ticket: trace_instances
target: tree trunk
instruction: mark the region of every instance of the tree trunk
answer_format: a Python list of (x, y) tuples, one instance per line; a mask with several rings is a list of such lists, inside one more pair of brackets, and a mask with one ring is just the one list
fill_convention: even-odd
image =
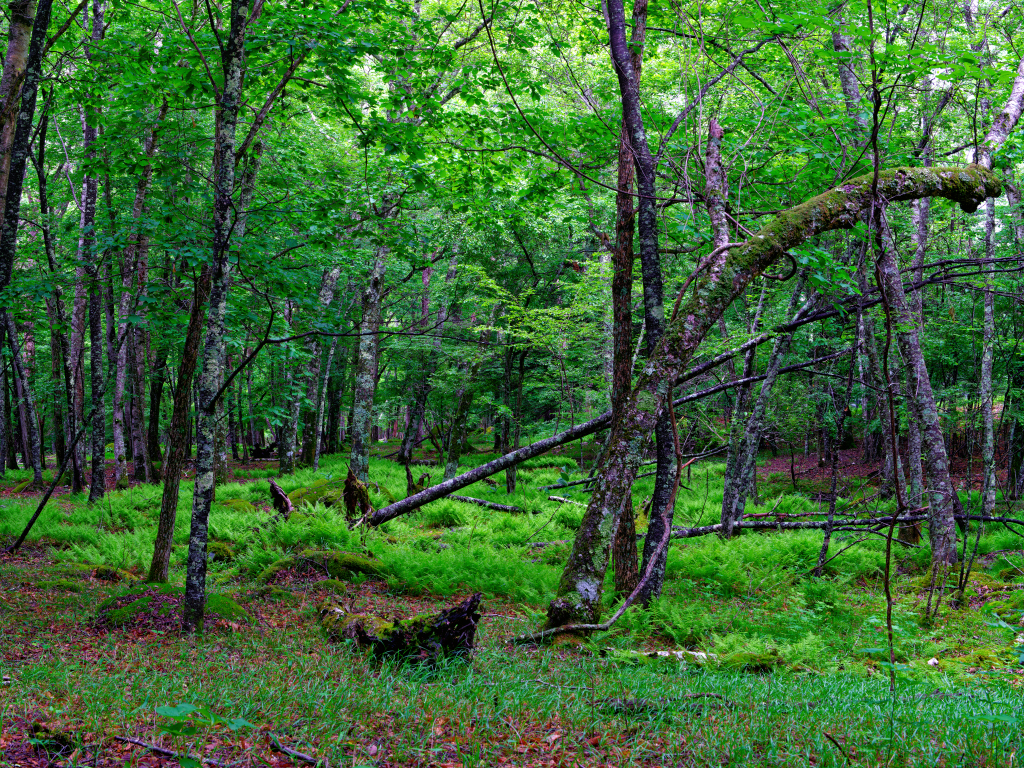
[[(138, 178), (131, 213), (131, 229), (123, 255), (121, 279), (121, 290), (117, 310), (118, 326), (107, 329), (114, 338), (112, 346), (114, 358), (113, 421), (113, 433), (115, 453), (115, 482), (118, 488), (127, 484), (127, 448), (124, 431), (125, 414), (124, 407), (124, 398), (129, 375), (129, 357), (130, 337), (137, 336), (137, 328), (127, 320), (145, 287), (145, 280), (138, 280), (140, 268), (146, 273), (142, 265), (148, 245), (148, 238), (143, 231), (143, 219), (146, 209), (146, 200), (151, 184), (153, 169), (152, 163), (147, 162)], [(144, 156), (149, 161), (156, 155), (157, 133), (168, 109), (168, 102), (164, 99), (155, 122), (144, 140)], [(137, 446), (133, 444), (133, 460), (136, 466), (136, 474), (145, 478), (145, 459), (135, 455)]]
[[(214, 172), (213, 249), (211, 267), (210, 309), (197, 406), (199, 417), (196, 475), (182, 617), (183, 632), (201, 632), (203, 627), (209, 514), (215, 491), (215, 472), (214, 439), (216, 410), (226, 357), (225, 319), (230, 270), (229, 251), (232, 235), (243, 236), (246, 199), (239, 200), (237, 216), (232, 216), (234, 208), (232, 197), (235, 185), (235, 141), (244, 67), (246, 30), (250, 20), (249, 0), (231, 0), (230, 27), (222, 48), (223, 84), (217, 103), (217, 127), (214, 149)], [(250, 175), (254, 183), (260, 153), (254, 148), (243, 183), (243, 199)]]
[(350, 466), (356, 477), (364, 483), (368, 480), (370, 443), (379, 349), (378, 341), (384, 292), (383, 281), (388, 253), (387, 246), (379, 246), (375, 254), (374, 262), (362, 296), (362, 317), (358, 339), (357, 360), (355, 375), (351, 429), (352, 444)]
[[(634, 196), (635, 167), (628, 126), (623, 118), (620, 123), (616, 196), (616, 239), (612, 254), (613, 273), (612, 286), (613, 345), (612, 366), (612, 413), (617, 413), (631, 389), (633, 362), (632, 338), (633, 242), (635, 230)], [(616, 533), (612, 552), (615, 575), (616, 594), (627, 595), (635, 589), (640, 580), (638, 561), (635, 512), (631, 499), (624, 508)], [(637, 79), (641, 74), (646, 28), (647, 0), (636, 0), (633, 10), (631, 44), (631, 60)]]
[[(151, 370), (149, 393), (149, 412), (147, 433), (146, 438), (148, 455), (151, 462), (164, 462), (160, 444), (160, 414), (163, 389), (166, 378), (168, 351), (166, 348), (160, 348), (156, 353)], [(153, 482), (159, 482), (164, 473), (162, 468), (159, 472), (154, 465)]]
[(19, 344), (17, 330), (9, 312), (2, 309), (0, 316), (6, 328), (12, 357), (12, 370), (18, 395), (21, 416), (25, 464), (32, 467), (33, 475), (32, 488), (41, 488), (43, 484), (41, 460), (40, 432), (35, 403), (21, 349)]

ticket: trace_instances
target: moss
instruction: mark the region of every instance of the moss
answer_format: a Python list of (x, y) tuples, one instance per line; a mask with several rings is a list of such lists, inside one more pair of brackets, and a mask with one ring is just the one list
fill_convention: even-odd
[(347, 612), (339, 606), (329, 601), (319, 607), (319, 616), (321, 625), (332, 642), (339, 642), (345, 640), (353, 640), (359, 642), (364, 638), (378, 638), (386, 635), (394, 630), (395, 624), (374, 616)]
[(86, 590), (87, 586), (79, 581), (68, 579), (59, 579), (50, 581), (42, 581), (37, 583), (37, 586), (42, 589), (58, 591), (63, 591), (76, 593), (80, 593)]
[(12, 493), (20, 493), (26, 491), (32, 483), (32, 479), (21, 482), (15, 485), (12, 489)]
[[(176, 615), (178, 611), (178, 606), (184, 595), (184, 587), (162, 584), (148, 584), (138, 583), (123, 589), (101, 602), (97, 607), (97, 615), (104, 623), (115, 626), (123, 626), (130, 623), (135, 623), (147, 615), (164, 618)], [(248, 613), (236, 602), (224, 594), (207, 594), (206, 614), (215, 614), (228, 620), (248, 620)]]
[(218, 500), (217, 503), (228, 507), (235, 511), (245, 513), (252, 513), (256, 512), (256, 508), (253, 504), (246, 500), (242, 499), (232, 498), (234, 499)]
[(125, 570), (106, 565), (99, 565), (93, 570), (93, 575), (96, 579), (113, 582), (136, 582), (139, 580), (137, 576)]
[(336, 594), (344, 594), (348, 592), (350, 585), (343, 581), (335, 579), (325, 579), (315, 582), (312, 586), (318, 589), (324, 589), (335, 593)]
[(353, 553), (330, 551), (305, 550), (296, 555), (288, 556), (277, 561), (266, 568), (257, 576), (257, 583), (268, 583), (281, 571), (286, 569), (309, 570), (314, 569), (325, 570), (331, 578), (351, 580), (357, 573), (370, 577), (383, 577), (387, 571), (382, 563), (372, 558)]
[(332, 599), (319, 605), (318, 612), (321, 625), (331, 641), (353, 640), (360, 646), (369, 648), (377, 655), (395, 655), (412, 660), (433, 662), (445, 655), (462, 656), (472, 649), (476, 628), (480, 615), (477, 611), (481, 597), (478, 592), (464, 602), (438, 613), (391, 621), (375, 615), (350, 613)]
[(235, 558), (235, 553), (233, 547), (226, 542), (214, 541), (208, 544), (208, 555), (210, 559), (219, 562), (232, 562)]

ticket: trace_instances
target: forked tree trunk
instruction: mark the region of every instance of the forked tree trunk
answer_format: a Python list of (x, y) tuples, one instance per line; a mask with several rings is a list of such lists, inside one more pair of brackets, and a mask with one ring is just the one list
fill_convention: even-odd
[[(634, 251), (633, 242), (635, 232), (634, 195), (635, 167), (628, 128), (623, 118), (620, 122), (616, 195), (616, 238), (612, 254), (613, 273), (612, 282), (612, 332), (613, 338), (611, 403), (613, 415), (620, 409), (631, 388), (633, 363), (632, 354), (632, 303)], [(640, 580), (636, 540), (636, 521), (631, 496), (623, 510), (615, 536), (612, 553), (616, 594), (627, 595), (635, 589)], [(631, 57), (636, 78), (641, 77), (644, 42), (646, 35), (647, 0), (636, 0), (633, 8), (631, 44)]]

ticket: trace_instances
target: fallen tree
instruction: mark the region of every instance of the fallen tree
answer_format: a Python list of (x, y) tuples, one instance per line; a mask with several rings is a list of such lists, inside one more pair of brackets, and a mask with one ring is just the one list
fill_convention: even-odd
[[(612, 421), (612, 415), (609, 411), (596, 418), (578, 425), (570, 429), (516, 450), (467, 472), (416, 493), (373, 512), (361, 521), (371, 526), (376, 526), (411, 512), (428, 503), (449, 496), (455, 492), (527, 460), (544, 454), (556, 448), (608, 428)], [(723, 383), (676, 399), (673, 404), (677, 406), (702, 399), (730, 388), (763, 380), (762, 375)], [(832, 354), (782, 368), (778, 373), (792, 373), (851, 353), (852, 349), (845, 349)], [(711, 369), (710, 363), (705, 363), (679, 377), (679, 384)], [(713, 361), (716, 366), (728, 358), (720, 355)], [(768, 333), (764, 338), (772, 338)]]

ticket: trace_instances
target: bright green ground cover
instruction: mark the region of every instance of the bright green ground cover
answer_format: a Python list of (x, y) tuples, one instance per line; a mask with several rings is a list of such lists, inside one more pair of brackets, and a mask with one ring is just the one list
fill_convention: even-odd
[[(1004, 765), (1022, 745), (1017, 640), (1024, 611), (1024, 591), (1007, 590), (1024, 567), (1024, 540), (994, 527), (981, 536), (979, 573), (960, 608), (945, 607), (936, 626), (922, 626), (919, 618), (928, 548), (895, 551), (895, 644), (898, 686), (895, 700), (888, 693), (882, 588), (884, 541), (871, 539), (833, 560), (824, 579), (809, 578), (821, 542), (819, 531), (749, 534), (727, 543), (712, 536), (673, 544), (664, 597), (648, 611), (631, 611), (614, 631), (574, 647), (533, 650), (508, 645), (511, 636), (539, 625), (584, 508), (550, 501), (540, 486), (578, 477), (565, 457), (521, 471), (517, 493), (506, 496), (502, 475), (462, 493), (522, 507), (534, 514), (508, 515), (453, 501), (439, 501), (378, 531), (349, 532), (342, 511), (319, 504), (303, 507), (290, 521), (271, 523), (266, 479), (220, 486), (211, 524), (211, 538), (226, 545), (210, 565), (212, 591), (236, 599), (254, 618), (200, 639), (91, 630), (98, 602), (125, 587), (91, 579), (83, 564), (146, 572), (161, 490), (143, 486), (112, 494), (92, 508), (79, 499), (52, 501), (34, 533), (28, 561), (0, 561), (0, 670), (8, 682), (0, 691), (0, 732), (10, 732), (42, 709), (74, 734), (131, 733), (161, 738), (155, 707), (189, 702), (228, 718), (241, 718), (337, 765), (555, 765), (705, 765), (868, 765)], [(348, 647), (328, 645), (316, 623), (315, 604), (333, 592), (353, 606), (403, 616), (449, 603), (476, 590), (486, 594), (479, 652), (470, 665), (455, 664), (431, 671), (376, 665)], [(255, 576), (286, 554), (308, 549), (368, 552), (384, 565), (384, 583), (358, 576), (324, 590), (303, 581), (259, 588)], [(721, 463), (696, 465), (676, 509), (679, 524), (713, 523), (721, 504)], [(404, 470), (389, 461), (371, 462), (371, 502), (377, 507), (404, 495)], [(813, 512), (819, 504), (789, 491), (785, 478), (771, 478), (760, 488), (766, 504), (750, 511)], [(708, 664), (638, 663), (628, 652), (639, 648), (689, 648), (714, 654)], [(318, 473), (306, 470), (279, 480), (287, 492), (345, 476), (344, 457), (328, 457)], [(31, 499), (6, 498), (0, 502), (0, 541), (16, 534), (35, 506)], [(171, 581), (182, 580), (191, 489), (182, 488)], [(208, 725), (192, 741), (224, 737), (222, 726)], [(651, 493), (651, 479), (636, 484), (637, 507)], [(556, 493), (585, 502), (578, 488)], [(851, 542), (838, 536), (833, 552)]]

